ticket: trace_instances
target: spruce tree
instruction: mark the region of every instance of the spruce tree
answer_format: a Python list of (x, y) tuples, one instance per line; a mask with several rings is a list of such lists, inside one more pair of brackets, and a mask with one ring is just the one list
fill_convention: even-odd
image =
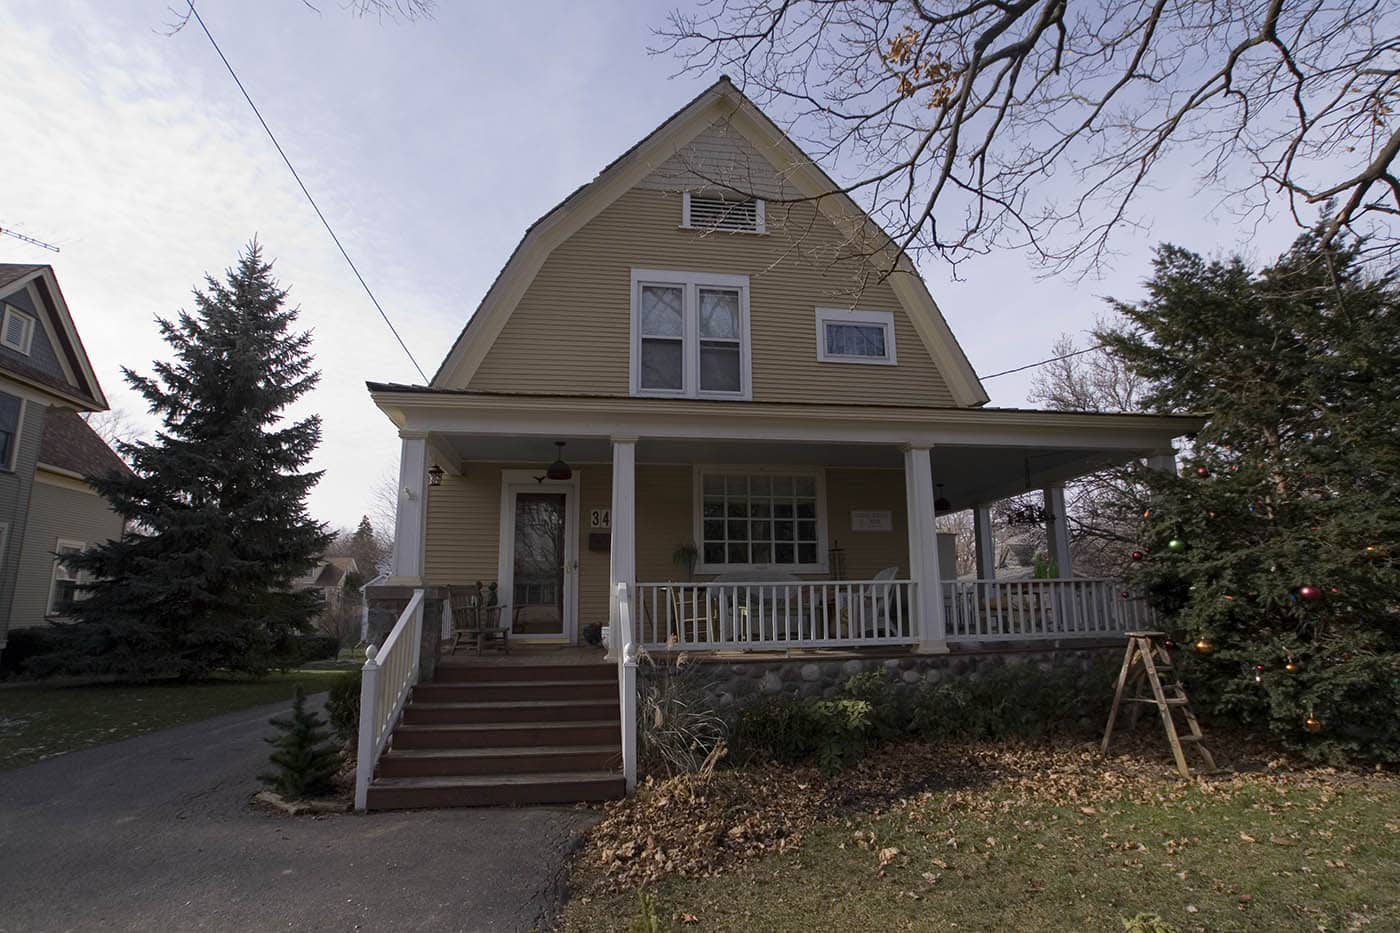
[(331, 539), (323, 526), (309, 517), (304, 499), (322, 474), (304, 469), (320, 439), (320, 417), (288, 422), (282, 412), (317, 384), (308, 332), (291, 331), (297, 316), (254, 240), (222, 283), (206, 275), (205, 288), (194, 290), (194, 311), (156, 321), (173, 359), (156, 362), (150, 378), (124, 368), (124, 376), (163, 423), (153, 440), (118, 444), (133, 473), (88, 478), (128, 525), (119, 539), (89, 549), (68, 561), (91, 579), (56, 652), (32, 665), (36, 673), (68, 672), (101, 673), (128, 679), (202, 676), (216, 669), (261, 673), (277, 662), (290, 636), (307, 631), (321, 607), (319, 594), (291, 589), (292, 580), (307, 571)]
[(259, 775), (260, 779), (286, 799), (301, 799), (327, 794), (332, 788), (332, 779), (342, 763), (339, 753), (330, 740), (331, 734), (321, 716), (305, 709), (305, 695), (301, 684), (296, 684), (292, 710), (288, 718), (274, 718), (268, 721), (279, 733), (264, 740), (275, 748), (268, 759), (277, 770)]
[(1369, 275), (1359, 266), (1360, 242), (1326, 249), (1312, 232), (1271, 265), (1255, 273), (1242, 259), (1211, 261), (1171, 245), (1158, 250), (1146, 301), (1115, 304), (1129, 327), (1098, 334), (1116, 354), (1153, 385), (1145, 401), (1158, 411), (1209, 413), (1207, 425), (1189, 444), (1178, 475), (1143, 472), (1149, 496), (1133, 579), (1146, 590), (1185, 647), (1194, 699), (1311, 758), (1334, 761), (1400, 761), (1400, 293), (1393, 274)]

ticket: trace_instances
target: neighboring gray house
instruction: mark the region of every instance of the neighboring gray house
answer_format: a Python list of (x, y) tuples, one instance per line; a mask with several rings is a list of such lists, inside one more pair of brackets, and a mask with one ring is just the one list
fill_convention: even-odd
[(128, 468), (83, 420), (79, 413), (106, 410), (107, 404), (50, 265), (0, 264), (0, 651), (7, 643), (10, 630), (62, 618), (82, 582), (56, 560), (56, 554), (119, 536), (123, 522), (83, 478)]
[(320, 591), (328, 608), (333, 608), (339, 601), (344, 592), (347, 579), (350, 575), (359, 573), (357, 563), (353, 557), (345, 556), (331, 556), (320, 559), (306, 574), (294, 581), (294, 586), (298, 589), (314, 589)]

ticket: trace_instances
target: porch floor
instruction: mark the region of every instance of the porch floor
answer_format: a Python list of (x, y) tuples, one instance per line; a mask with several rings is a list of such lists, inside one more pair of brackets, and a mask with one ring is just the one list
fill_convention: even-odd
[(495, 647), (489, 647), (479, 656), (473, 648), (463, 648), (452, 654), (444, 654), (438, 661), (439, 665), (448, 667), (501, 666), (530, 666), (551, 665), (568, 666), (604, 664), (605, 654), (601, 647), (560, 645), (534, 645), (513, 643), (508, 654)]

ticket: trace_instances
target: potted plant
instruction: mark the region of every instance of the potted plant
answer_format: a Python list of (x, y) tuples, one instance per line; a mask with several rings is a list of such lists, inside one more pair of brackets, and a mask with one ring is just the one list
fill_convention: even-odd
[(677, 568), (685, 572), (687, 582), (693, 581), (694, 571), (699, 559), (699, 550), (693, 542), (689, 542), (676, 547), (671, 557), (673, 563)]

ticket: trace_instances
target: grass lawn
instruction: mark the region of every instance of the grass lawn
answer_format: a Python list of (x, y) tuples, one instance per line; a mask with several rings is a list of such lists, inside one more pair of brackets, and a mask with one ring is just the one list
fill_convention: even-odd
[[(1167, 926), (1138, 925), (1134, 930), (1303, 930), (1400, 929), (1400, 786), (1394, 776), (1345, 774), (1325, 770), (1256, 772), (1184, 783), (1167, 779), (1155, 759), (1100, 769), (1082, 750), (1078, 757), (1052, 754), (1019, 770), (997, 769), (982, 783), (960, 780), (950, 789), (918, 792), (893, 801), (880, 815), (827, 813), (795, 846), (742, 862), (711, 877), (664, 877), (646, 887), (664, 930), (1124, 930), (1124, 921), (1142, 914), (1158, 915)], [(599, 868), (575, 866), (577, 895), (562, 916), (563, 930), (626, 930), (640, 911), (637, 890), (586, 894)]]
[(0, 770), (15, 768), (67, 752), (244, 709), (286, 700), (289, 706), (295, 683), (301, 683), (309, 694), (324, 690), (339, 672), (358, 666), (351, 662), (318, 662), (298, 671), (274, 673), (260, 679), (226, 676), (188, 684), (160, 684), (140, 686), (95, 685), (68, 687), (25, 686), (0, 688)]

